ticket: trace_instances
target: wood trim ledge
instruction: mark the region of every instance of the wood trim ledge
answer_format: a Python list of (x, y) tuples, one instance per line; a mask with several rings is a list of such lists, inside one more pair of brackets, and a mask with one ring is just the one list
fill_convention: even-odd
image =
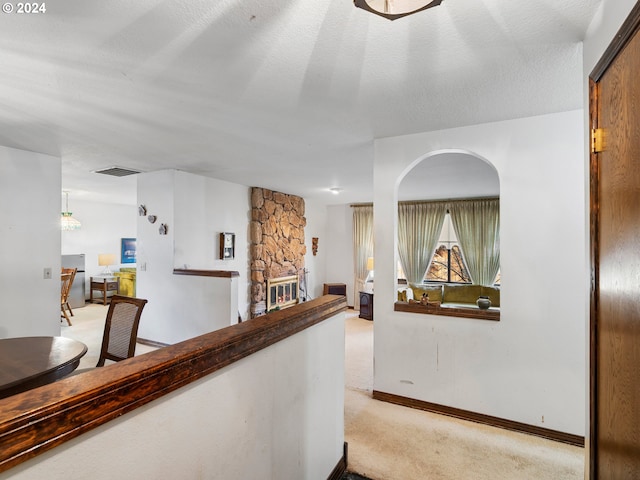
[(445, 316), (449, 316), (456, 317), (483, 320), (500, 321), (500, 310), (483, 310), (476, 308), (464, 308), (433, 306), (427, 306), (417, 303), (396, 302), (394, 305), (394, 311)]
[(227, 278), (239, 277), (239, 272), (235, 271), (214, 270), (192, 269), (174, 269), (173, 272), (174, 275), (204, 276), (208, 277)]
[(374, 399), (430, 412), (449, 416), (460, 419), (474, 422), (540, 437), (580, 447), (584, 447), (586, 439), (582, 436), (571, 434), (518, 422), (460, 409), (441, 405), (397, 395), (373, 390), (373, 397)]
[(343, 475), (346, 473), (348, 464), (348, 443), (344, 441), (343, 450), (343, 455), (338, 462), (329, 476), (327, 480), (338, 480), (342, 479)]
[(269, 314), (111, 365), (100, 368), (0, 400), (0, 473), (122, 415), (165, 395), (335, 315), (347, 309), (345, 296), (325, 296)]

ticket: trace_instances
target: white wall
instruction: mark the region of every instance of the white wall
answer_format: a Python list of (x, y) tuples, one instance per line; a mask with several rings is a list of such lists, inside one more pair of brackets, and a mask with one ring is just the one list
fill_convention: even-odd
[[(309, 200), (305, 199), (305, 216), (307, 223), (304, 230), (305, 236), (305, 243), (307, 250), (305, 257), (305, 267), (308, 271), (307, 275), (307, 279), (309, 299), (317, 298), (323, 295), (323, 286), (326, 276), (326, 267), (327, 259), (332, 257), (336, 251), (331, 245), (331, 238), (329, 238), (327, 227), (327, 209), (325, 205)], [(318, 237), (318, 246), (317, 255), (314, 256), (312, 250), (312, 237)]]
[[(138, 202), (146, 206), (148, 215), (157, 215), (157, 221), (152, 225), (146, 217), (138, 217), (138, 252), (137, 295), (149, 300), (140, 323), (139, 336), (144, 339), (171, 344), (235, 323), (240, 309), (243, 319), (247, 318), (248, 235), (249, 195), (248, 187), (177, 171), (166, 171), (138, 174)], [(240, 278), (189, 277), (173, 274), (174, 268), (184, 268), (185, 264), (190, 269), (227, 270), (238, 271)], [(218, 235), (221, 231), (236, 233), (236, 255), (233, 261), (218, 260)], [(162, 222), (168, 226), (168, 235), (159, 235), (158, 230)]]
[(94, 480), (129, 479), (253, 479), (257, 480), (284, 479), (325, 480), (343, 455), (344, 431), (344, 313), (340, 313), (291, 337), (262, 350), (192, 384), (118, 418), (0, 475), (0, 479), (25, 480), (30, 479), (69, 480), (90, 478)]
[[(3, 207), (0, 211), (0, 263), (2, 267), (0, 275), (0, 297), (3, 308), (0, 324), (0, 338), (23, 336), (60, 335), (60, 218), (59, 201), (61, 193), (61, 163), (59, 158), (0, 146), (0, 203)], [(51, 268), (52, 279), (44, 279), (44, 268)]]
[[(582, 110), (378, 140), (375, 144), (374, 201), (376, 276), (374, 324), (375, 344), (375, 389), (381, 391), (579, 435), (584, 435), (584, 393), (586, 297), (582, 280), (586, 277), (584, 224), (586, 220), (583, 115)], [(496, 166), (500, 179), (501, 199), (501, 322), (496, 322), (395, 312), (396, 212), (397, 185), (411, 165), (426, 155), (445, 149), (462, 149), (480, 156)]]
[(90, 277), (102, 273), (104, 267), (98, 265), (98, 255), (104, 253), (116, 253), (117, 263), (109, 268), (114, 271), (122, 267), (136, 267), (136, 264), (120, 264), (121, 238), (137, 238), (137, 206), (131, 205), (116, 204), (69, 199), (69, 209), (75, 218), (82, 222), (82, 228), (75, 231), (63, 231), (61, 251), (63, 255), (70, 254), (85, 254), (85, 285), (86, 298), (89, 298), (89, 287)]
[(327, 258), (326, 275), (326, 283), (345, 283), (347, 287), (347, 304), (359, 310), (359, 301), (358, 294), (355, 290), (354, 280), (353, 239), (353, 215), (352, 208), (347, 204), (342, 205), (327, 206), (328, 216), (330, 220), (327, 223), (327, 232), (325, 246), (329, 253)]

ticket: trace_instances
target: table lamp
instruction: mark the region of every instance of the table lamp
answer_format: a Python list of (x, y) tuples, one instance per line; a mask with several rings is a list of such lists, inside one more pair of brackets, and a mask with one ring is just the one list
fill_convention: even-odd
[(365, 280), (365, 290), (369, 293), (373, 293), (374, 271), (374, 257), (368, 257), (367, 260), (366, 269), (368, 270), (368, 274)]
[(110, 265), (114, 265), (116, 262), (116, 254), (98, 254), (98, 262), (99, 266), (104, 266), (105, 268), (101, 275), (111, 276), (112, 274), (110, 269)]

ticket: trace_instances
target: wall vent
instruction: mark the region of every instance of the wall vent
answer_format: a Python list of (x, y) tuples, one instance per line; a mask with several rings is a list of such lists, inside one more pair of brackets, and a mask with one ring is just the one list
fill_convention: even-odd
[(116, 166), (112, 166), (104, 169), (92, 171), (96, 173), (120, 177), (141, 173), (140, 171), (130, 169)]

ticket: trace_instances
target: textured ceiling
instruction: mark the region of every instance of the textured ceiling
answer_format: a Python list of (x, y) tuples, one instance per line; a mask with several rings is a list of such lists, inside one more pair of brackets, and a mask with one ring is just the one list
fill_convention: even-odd
[[(4, 14), (0, 16), (0, 60), (3, 72), (0, 87), (0, 145), (48, 153), (63, 158), (63, 187), (71, 191), (70, 198), (84, 195), (87, 199), (135, 202), (135, 177), (110, 178), (94, 174), (90, 171), (115, 165), (147, 171), (171, 167), (251, 186), (262, 186), (332, 203), (372, 200), (373, 139), (384, 137), (575, 109), (582, 107), (582, 39), (600, 0), (444, 0), (441, 6), (392, 22), (354, 7), (351, 0), (111, 0), (58, 0), (47, 4), (46, 14)], [(330, 195), (328, 187), (342, 187), (341, 196)]]

